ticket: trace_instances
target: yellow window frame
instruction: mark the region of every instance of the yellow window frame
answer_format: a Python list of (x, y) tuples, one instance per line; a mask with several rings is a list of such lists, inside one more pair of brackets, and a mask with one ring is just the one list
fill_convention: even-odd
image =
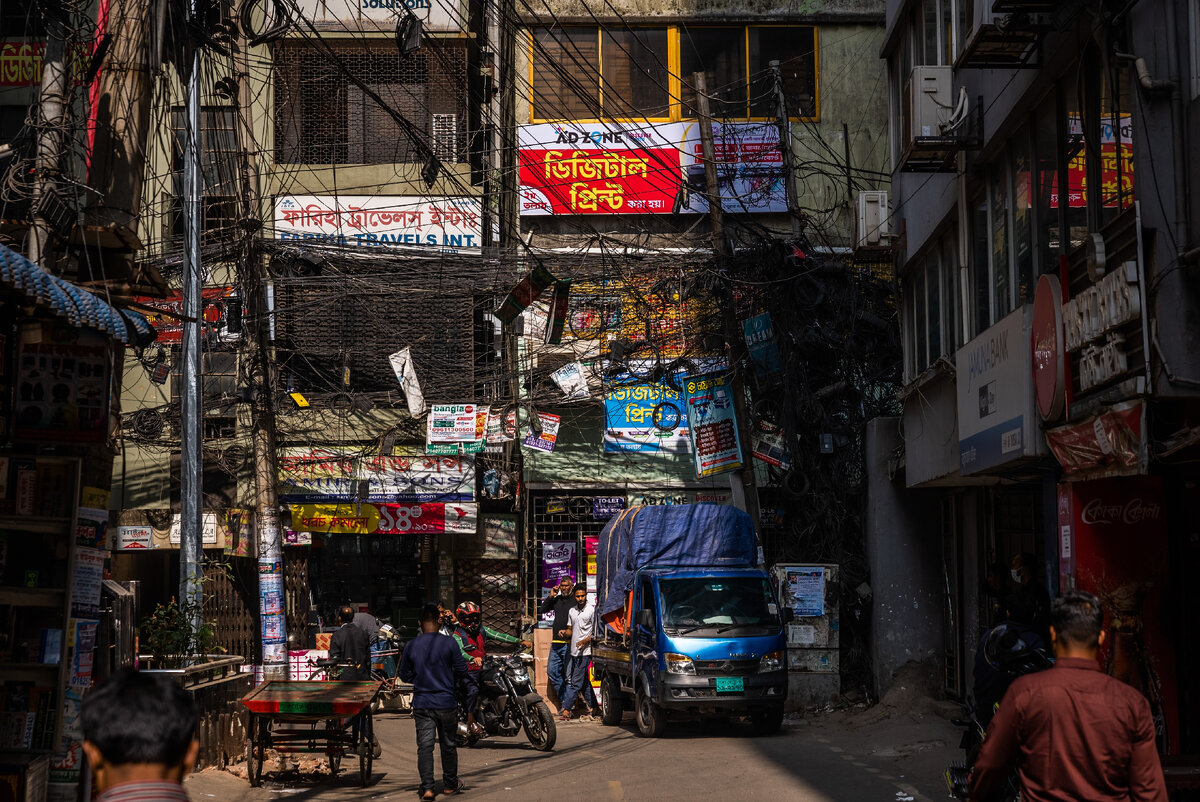
[[(571, 118), (572, 122), (590, 123), (611, 122), (679, 122), (689, 118), (683, 116), (682, 92), (680, 24), (665, 25), (667, 33), (668, 102), (669, 114), (664, 117), (635, 117)], [(819, 122), (821, 110), (820, 52), (820, 28), (816, 25), (778, 23), (780, 24), (742, 24), (745, 75), (747, 91), (746, 116), (737, 119), (752, 122), (772, 121), (774, 117), (750, 117), (750, 47), (749, 36), (751, 28), (813, 28), (814, 90), (815, 115), (810, 116), (788, 116), (791, 122)], [(527, 97), (530, 123), (558, 122), (564, 119), (556, 117), (538, 117), (536, 113), (534, 78), (535, 70), (534, 28), (539, 26), (526, 27), (528, 63), (528, 86)], [(603, 39), (601, 26), (581, 26), (563, 26), (565, 28), (595, 28), (597, 39), (597, 58), (598, 100), (603, 111), (605, 84), (603, 70)], [(634, 26), (635, 31), (638, 27), (655, 28), (663, 26)], [(724, 25), (712, 27), (736, 27)]]

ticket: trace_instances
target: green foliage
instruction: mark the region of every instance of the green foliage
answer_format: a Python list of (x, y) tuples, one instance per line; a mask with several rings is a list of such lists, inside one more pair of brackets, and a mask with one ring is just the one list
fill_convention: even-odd
[[(150, 653), (155, 668), (181, 668), (196, 662), (207, 655), (226, 651), (216, 641), (216, 631), (214, 623), (203, 620), (203, 603), (191, 602), (179, 603), (173, 597), (168, 604), (158, 604), (150, 615), (144, 618), (140, 624), (139, 641), (143, 649)], [(211, 581), (215, 573), (229, 573), (230, 565), (223, 563), (211, 562), (206, 564), (201, 582)], [(200, 621), (196, 627), (192, 621)]]

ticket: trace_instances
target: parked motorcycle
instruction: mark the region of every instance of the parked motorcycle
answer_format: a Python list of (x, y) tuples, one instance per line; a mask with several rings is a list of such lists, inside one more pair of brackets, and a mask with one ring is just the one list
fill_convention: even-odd
[(376, 640), (377, 650), (371, 653), (371, 679), (380, 683), (380, 690), (372, 705), (376, 712), (386, 709), (402, 710), (410, 707), (405, 698), (411, 703), (411, 689), (398, 678), (398, 671), (403, 649), (401, 637), (407, 630), (403, 625), (396, 629), (390, 624), (385, 623), (380, 626)]
[(534, 692), (528, 667), (533, 664), (534, 658), (525, 652), (511, 655), (485, 655), (479, 674), (479, 710), (476, 721), (482, 726), (483, 734), (472, 734), (466, 726), (466, 712), (460, 704), (459, 713), (458, 739), (460, 745), (470, 746), (486, 735), (509, 737), (515, 736), (523, 730), (534, 748), (540, 751), (552, 751), (556, 740), (556, 728), (554, 718), (548, 706), (539, 694)]
[[(1001, 624), (989, 631), (985, 641), (985, 657), (993, 668), (1006, 674), (1012, 679), (1049, 668), (1053, 663), (1052, 659), (1040, 651), (1029, 646), (1022, 637), (1018, 629), (1006, 624)], [(967, 718), (953, 720), (953, 724), (965, 728), (959, 746), (964, 752), (964, 760), (951, 763), (944, 775), (951, 798), (968, 800), (970, 773), (976, 761), (986, 735), (986, 729), (972, 700), (968, 699), (963, 705)], [(998, 802), (1016, 802), (1020, 800), (1018, 773), (1014, 772), (1009, 776), (1002, 792), (993, 797)]]

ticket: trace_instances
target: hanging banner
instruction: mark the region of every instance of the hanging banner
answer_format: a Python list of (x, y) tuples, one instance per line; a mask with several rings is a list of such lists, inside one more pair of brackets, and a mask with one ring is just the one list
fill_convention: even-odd
[(1146, 439), (1143, 435), (1143, 403), (1139, 400), (1124, 402), (1100, 409), (1092, 415), (1080, 421), (1045, 431), (1046, 442), (1063, 469), (1065, 478), (1071, 481), (1119, 476), (1131, 476), (1146, 472), (1148, 459)]
[(604, 452), (644, 452), (689, 453), (691, 446), (684, 407), (679, 393), (662, 384), (641, 384), (628, 386), (611, 387), (604, 396), (605, 422), (603, 437)]
[[(468, 443), (482, 438), (482, 432), (477, 432), (478, 406), (474, 404), (435, 404), (430, 407), (427, 424), (427, 444), (452, 443)], [(486, 420), (486, 408), (483, 412)]]
[[(548, 598), (551, 589), (558, 585), (565, 576), (574, 584), (578, 581), (578, 567), (577, 563), (578, 545), (575, 540), (568, 541), (543, 541), (542, 549), (540, 601)], [(550, 627), (554, 617), (552, 611), (540, 617), (539, 626)]]
[(680, 123), (643, 124), (594, 123), (588, 125), (556, 123), (519, 126), (520, 214), (525, 216), (560, 214), (671, 214), (680, 185), (682, 172), (680, 140), (684, 129)]
[(778, 383), (782, 369), (782, 359), (774, 335), (770, 313), (764, 312), (742, 322), (744, 337), (756, 379), (768, 386)]
[(478, 505), (473, 503), (433, 503), (411, 504), (367, 503), (291, 504), (292, 530), (325, 533), (372, 534), (475, 533), (477, 526)]
[[(205, 339), (215, 337), (222, 340), (232, 340), (239, 337), (241, 333), (231, 333), (229, 324), (233, 322), (235, 331), (240, 332), (242, 308), (233, 287), (208, 287), (202, 289), (201, 312), (201, 337)], [(157, 298), (145, 296), (135, 296), (133, 300), (143, 307), (159, 311), (139, 310), (154, 328), (157, 333), (156, 343), (181, 343), (183, 328), (183, 297), (181, 293), (174, 293), (165, 298)]]
[(327, 449), (282, 448), (277, 458), (280, 484), (279, 499), (286, 503), (357, 501), (395, 503), (459, 503), (475, 501), (475, 466), (473, 456), (438, 457), (417, 453), (415, 448), (396, 449), (402, 453), (388, 456), (360, 456)]
[(426, 409), (426, 404), (412, 360), (410, 347), (406, 347), (389, 356), (389, 362), (400, 384), (405, 397), (410, 416), (416, 417), (424, 413)]
[(297, 0), (296, 6), (306, 20), (327, 25), (339, 23), (381, 31), (394, 32), (400, 19), (405, 16), (411, 15), (421, 22), (421, 28), (426, 31), (453, 32), (463, 32), (467, 30), (468, 15), (465, 4), (458, 0)]
[(718, 374), (710, 374), (705, 376), (690, 377), (685, 380), (686, 399), (685, 403), (692, 441), (696, 474), (700, 478), (742, 468), (741, 446), (736, 423), (733, 397), (725, 376)]
[(556, 442), (561, 420), (560, 416), (547, 413), (538, 413), (542, 431), (539, 435), (531, 432), (523, 440), (524, 445), (541, 451), (553, 452)]
[(479, 253), (482, 245), (481, 210), (479, 199), (466, 197), (430, 198), (415, 196), (278, 196), (275, 200), (275, 235), (278, 240), (345, 247), (360, 250), (399, 248), (447, 253)]

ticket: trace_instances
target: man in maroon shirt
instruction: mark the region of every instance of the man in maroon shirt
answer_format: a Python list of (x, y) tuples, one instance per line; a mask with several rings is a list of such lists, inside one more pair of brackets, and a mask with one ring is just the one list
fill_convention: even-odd
[(1148, 802), (1167, 802), (1165, 783), (1155, 744), (1155, 734), (1148, 702), (1137, 690), (1101, 672), (1098, 662), (1099, 648), (1106, 636), (1102, 628), (1103, 613), (1098, 599), (1088, 592), (1071, 591), (1052, 602), (1050, 633), (1057, 662), (1052, 669), (1020, 677), (1010, 686), (993, 719), (971, 776), (970, 800), (987, 802), (1014, 768), (1019, 772), (1022, 802), (1065, 802), (1069, 800)]

